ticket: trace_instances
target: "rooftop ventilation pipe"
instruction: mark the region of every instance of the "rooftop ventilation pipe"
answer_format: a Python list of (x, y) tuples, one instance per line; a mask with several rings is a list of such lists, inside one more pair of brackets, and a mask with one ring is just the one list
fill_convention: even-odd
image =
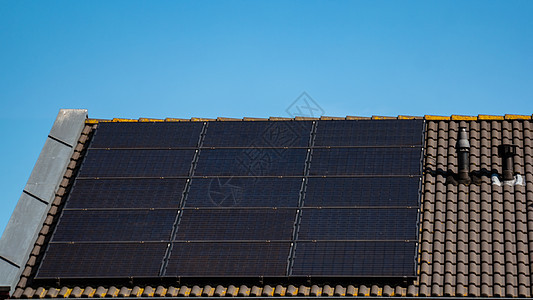
[(458, 154), (458, 181), (464, 183), (470, 182), (469, 169), (469, 153), (470, 145), (468, 139), (468, 135), (467, 130), (464, 126), (459, 129), (459, 137), (456, 146), (456, 150)]
[(503, 158), (502, 159), (503, 165), (503, 170), (502, 172), (504, 181), (509, 181), (514, 180), (513, 163), (513, 158), (516, 154), (516, 150), (517, 146), (516, 145), (508, 144), (501, 144), (503, 145), (498, 146), (498, 155)]

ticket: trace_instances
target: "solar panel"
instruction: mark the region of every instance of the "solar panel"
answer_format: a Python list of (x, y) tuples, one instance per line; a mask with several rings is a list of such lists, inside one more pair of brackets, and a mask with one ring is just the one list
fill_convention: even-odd
[(290, 246), (290, 242), (228, 242), (196, 243), (193, 242), (189, 243), (173, 243), (173, 247), (166, 271), (165, 276), (202, 277), (243, 277), (276, 276), (286, 276), (287, 262)]
[(307, 149), (276, 149), (250, 148), (248, 149), (202, 149), (200, 153), (198, 164), (195, 171), (195, 176), (272, 176), (287, 175), (302, 176), (304, 169)]
[(230, 121), (226, 122), (210, 122), (208, 127), (206, 136), (202, 146), (207, 147), (307, 147), (310, 137), (312, 122), (302, 121), (303, 122), (285, 121), (267, 121), (237, 122)]
[(126, 123), (110, 122), (99, 124), (89, 147), (93, 148), (185, 148), (197, 147), (203, 125), (202, 122), (130, 122)]
[(271, 209), (192, 209), (184, 210), (179, 225), (175, 240), (192, 241), (227, 240), (291, 240), (296, 214), (296, 209)]
[(415, 254), (416, 242), (400, 242), (378, 241), (354, 242), (341, 241), (343, 242), (297, 242), (294, 263), (292, 271), (292, 276), (320, 276), (351, 277), (355, 275), (362, 277), (411, 277), (416, 276)]
[(187, 176), (189, 172), (195, 151), (196, 150), (115, 150), (89, 149), (79, 172), (78, 177), (162, 177)]
[(417, 228), (418, 208), (332, 208), (314, 209), (308, 208), (303, 209), (298, 238), (300, 240), (402, 240), (400, 241), (411, 240), (416, 241), (418, 235)]
[(76, 180), (66, 203), (65, 207), (74, 209), (99, 208), (178, 208), (183, 191), (186, 183), (186, 179), (130, 179), (84, 179)]
[(314, 149), (313, 155), (310, 168), (310, 175), (421, 175), (421, 166), (422, 152), (420, 147), (415, 148), (326, 148)]
[(320, 121), (308, 121), (149, 123), (100, 123), (93, 136), (37, 274), (37, 278), (118, 278), (139, 277), (158, 278), (162, 269), (162, 277), (285, 277), (290, 276), (403, 277), (416, 277), (416, 253), (424, 124), (423, 120), (349, 121)]
[(418, 199), (420, 176), (413, 177), (328, 177), (324, 178), (312, 177), (308, 179), (305, 197), (305, 207), (343, 207), (366, 206), (418, 206)]
[(176, 218), (177, 210), (64, 210), (59, 224), (53, 235), (52, 241), (56, 242), (103, 241), (169, 241), (173, 223)]
[(315, 141), (315, 146), (390, 146), (411, 145), (422, 146), (423, 140), (423, 132), (424, 120), (361, 120), (339, 121), (318, 121), (318, 122)]
[(226, 178), (222, 177), (213, 177), (211, 178), (196, 178), (192, 179), (185, 207), (297, 207), (302, 182), (302, 178), (248, 178), (232, 177)]
[(36, 275), (36, 279), (80, 278), (84, 279), (89, 278), (111, 278), (152, 277), (158, 277), (160, 268), (168, 245), (168, 243), (50, 243), (40, 267)]

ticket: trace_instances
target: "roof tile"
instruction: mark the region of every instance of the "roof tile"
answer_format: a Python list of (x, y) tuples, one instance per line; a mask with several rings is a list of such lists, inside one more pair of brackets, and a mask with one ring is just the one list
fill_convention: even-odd
[(80, 298), (83, 292), (84, 291), (80, 288), (76, 286), (76, 287), (73, 288), (69, 295), (70, 297), (79, 298)]
[(346, 116), (345, 120), (367, 120), (371, 119), (371, 117), (355, 116)]
[(325, 296), (332, 296), (334, 292), (333, 288), (327, 284), (323, 286), (322, 291), (322, 295)]
[(507, 114), (503, 117), (507, 120), (527, 120), (531, 119), (532, 116), (530, 115), (519, 115)]
[(346, 294), (346, 288), (341, 285), (336, 285), (334, 292), (334, 295), (337, 296), (345, 296)]
[(223, 286), (222, 285), (218, 285), (215, 290), (214, 292), (214, 296), (218, 297), (222, 297), (225, 296), (226, 292), (227, 289)]
[(262, 289), (259, 287), (254, 285), (251, 289), (250, 294), (250, 295), (254, 297), (258, 297), (261, 296), (262, 292)]
[(476, 121), (478, 118), (475, 116), (456, 115), (455, 115), (452, 115), (450, 119), (456, 121), (466, 120), (469, 121)]
[(130, 289), (126, 287), (122, 287), (119, 292), (118, 295), (120, 297), (129, 297), (131, 293), (131, 289)]
[(487, 115), (478, 115), (478, 120), (503, 120), (504, 118), (503, 116)]
[(285, 294), (286, 289), (285, 287), (281, 285), (277, 285), (274, 290), (274, 296), (284, 296)]
[(316, 285), (312, 285), (310, 291), (309, 295), (312, 296), (320, 296), (321, 294), (321, 289), (320, 287)]
[(105, 297), (106, 293), (107, 293), (107, 289), (101, 286), (100, 286), (95, 290), (94, 297), (97, 298), (101, 298)]
[[(189, 295), (193, 297), (198, 297), (202, 296), (202, 288), (200, 286), (196, 285), (194, 285), (189, 291)], [(237, 292), (236, 288), (235, 291), (236, 292)]]
[(358, 296), (369, 296), (370, 294), (370, 288), (365, 285), (360, 285), (358, 291)]

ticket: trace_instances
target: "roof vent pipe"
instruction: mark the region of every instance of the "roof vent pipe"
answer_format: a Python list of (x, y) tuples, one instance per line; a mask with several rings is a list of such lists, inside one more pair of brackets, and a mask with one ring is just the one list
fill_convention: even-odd
[(469, 153), (470, 145), (468, 139), (468, 135), (467, 130), (464, 126), (459, 129), (459, 137), (456, 146), (456, 150), (458, 154), (458, 182), (470, 182), (469, 169)]
[(503, 145), (498, 146), (498, 154), (501, 158), (502, 156), (503, 168), (502, 172), (503, 176), (503, 180), (506, 181), (514, 180), (513, 163), (513, 158), (516, 154), (516, 150), (517, 146), (516, 145), (508, 144), (501, 144)]

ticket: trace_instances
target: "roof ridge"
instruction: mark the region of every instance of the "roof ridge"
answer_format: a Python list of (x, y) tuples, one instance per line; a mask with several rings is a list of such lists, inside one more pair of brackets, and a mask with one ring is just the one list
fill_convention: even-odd
[(146, 118), (132, 119), (122, 118), (104, 119), (88, 118), (86, 121), (87, 124), (94, 124), (102, 122), (193, 122), (216, 121), (220, 122), (231, 121), (285, 121), (294, 120), (298, 121), (307, 120), (385, 120), (396, 119), (400, 120), (411, 119), (422, 119), (434, 121), (490, 121), (513, 120), (531, 120), (533, 115), (518, 115), (514, 114), (496, 115), (485, 115), (481, 114), (476, 116), (462, 115), (453, 115), (449, 116), (435, 115), (413, 116), (404, 115), (392, 116), (380, 116), (374, 115), (370, 117), (364, 116), (356, 116), (336, 117), (332, 116), (310, 117), (296, 116), (292, 118), (288, 117), (275, 117), (263, 118), (249, 117), (237, 118), (219, 117), (215, 119), (211, 118), (202, 118), (194, 117), (189, 119), (179, 118), (167, 118), (163, 119), (151, 118)]

